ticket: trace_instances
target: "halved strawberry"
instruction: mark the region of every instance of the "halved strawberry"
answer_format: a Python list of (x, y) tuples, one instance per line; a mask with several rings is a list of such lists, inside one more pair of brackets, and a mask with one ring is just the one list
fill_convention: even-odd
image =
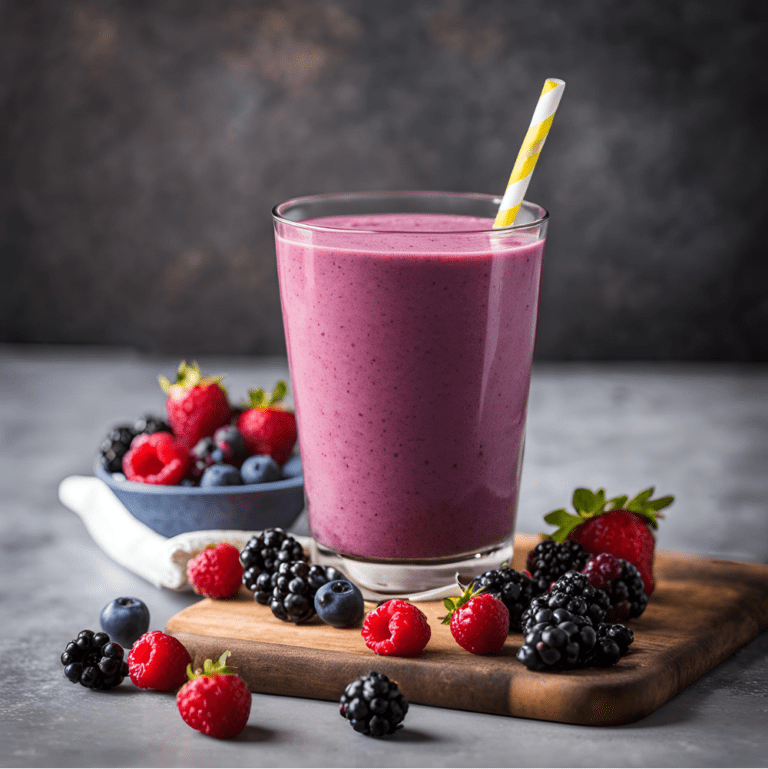
[(582, 488), (576, 489), (573, 496), (574, 515), (563, 509), (556, 510), (543, 517), (546, 522), (560, 527), (551, 535), (554, 541), (563, 542), (566, 538), (577, 542), (592, 554), (607, 553), (626, 560), (638, 567), (644, 583), (646, 595), (650, 596), (654, 589), (653, 575), (652, 571), (655, 541), (651, 528), (657, 529), (657, 519), (665, 517), (657, 511), (673, 503), (674, 496), (668, 496), (651, 500), (654, 490), (652, 486), (630, 500), (627, 495), (607, 499), (603, 488), (595, 492)]
[(159, 377), (160, 384), (165, 393), (169, 396), (166, 402), (168, 421), (180, 445), (190, 451), (201, 438), (211, 436), (217, 428), (229, 424), (232, 418), (232, 413), (225, 390), (221, 387), (220, 382), (223, 377), (203, 377), (196, 361), (189, 365), (183, 360), (178, 369), (176, 382), (172, 383), (165, 377)]
[(285, 409), (280, 403), (287, 393), (287, 384), (280, 380), (271, 394), (267, 394), (261, 389), (249, 389), (250, 403), (251, 407), (244, 411), (238, 419), (237, 426), (244, 438), (248, 452), (252, 455), (269, 455), (281, 467), (287, 460), (296, 442), (297, 432), (295, 414), (291, 411)]

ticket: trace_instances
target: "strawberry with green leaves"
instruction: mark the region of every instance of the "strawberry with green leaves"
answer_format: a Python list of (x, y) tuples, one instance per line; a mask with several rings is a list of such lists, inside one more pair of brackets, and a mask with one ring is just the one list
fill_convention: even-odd
[(230, 423), (232, 415), (226, 392), (220, 384), (222, 377), (203, 377), (199, 365), (194, 361), (190, 366), (183, 360), (178, 369), (176, 381), (172, 383), (164, 376), (159, 377), (161, 387), (168, 396), (166, 403), (168, 421), (179, 444), (190, 451), (201, 438), (211, 436), (218, 428)]
[(243, 412), (238, 419), (237, 427), (244, 438), (248, 452), (252, 455), (269, 455), (281, 467), (290, 456), (297, 439), (297, 431), (295, 414), (280, 404), (287, 392), (287, 384), (283, 381), (279, 381), (271, 395), (260, 389), (249, 389), (250, 407)]
[(607, 499), (603, 488), (595, 492), (582, 488), (576, 489), (573, 496), (574, 514), (564, 509), (555, 510), (544, 517), (545, 522), (559, 527), (552, 535), (553, 541), (562, 542), (569, 539), (578, 543), (592, 554), (608, 553), (618, 558), (622, 558), (636, 566), (644, 582), (646, 595), (650, 596), (654, 589), (652, 568), (655, 544), (655, 539), (651, 530), (658, 527), (657, 519), (665, 516), (658, 511), (671, 504), (674, 499), (671, 495), (652, 500), (654, 490), (652, 486), (631, 499), (626, 495)]

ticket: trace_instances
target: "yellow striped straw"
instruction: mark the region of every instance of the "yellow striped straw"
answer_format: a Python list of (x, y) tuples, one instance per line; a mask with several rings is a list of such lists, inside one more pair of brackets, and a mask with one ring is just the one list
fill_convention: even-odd
[(532, 174), (549, 131), (565, 87), (564, 81), (552, 78), (546, 80), (530, 124), (515, 163), (493, 227), (498, 228), (514, 224), (525, 195)]

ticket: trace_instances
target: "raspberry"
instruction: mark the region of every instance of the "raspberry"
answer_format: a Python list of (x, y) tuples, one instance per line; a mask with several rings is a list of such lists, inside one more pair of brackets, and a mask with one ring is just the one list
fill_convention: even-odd
[(240, 562), (238, 549), (231, 544), (223, 543), (216, 546), (208, 547), (187, 563), (187, 576), (196, 593), (215, 599), (221, 599), (233, 597), (239, 592), (243, 574), (243, 568)]
[(130, 448), (123, 458), (123, 470), (128, 480), (157, 485), (177, 485), (186, 475), (189, 462), (189, 453), (179, 445), (168, 432), (158, 432), (153, 434), (139, 436), (135, 439)]
[(241, 733), (246, 726), (250, 713), (252, 698), (251, 693), (243, 679), (238, 676), (235, 668), (226, 666), (226, 661), (231, 652), (225, 651), (217, 663), (207, 659), (202, 672), (194, 673), (190, 669), (187, 674), (191, 680), (179, 690), (176, 697), (178, 710), (183, 720), (191, 727), (209, 736), (221, 739), (232, 738)]
[(452, 612), (450, 620), (450, 629), (454, 638), (461, 647), (474, 654), (489, 654), (500, 650), (503, 646), (509, 631), (510, 615), (504, 603), (489, 593), (475, 596)]
[(366, 616), (361, 633), (368, 647), (377, 654), (404, 657), (416, 657), (423, 651), (431, 636), (431, 629), (424, 614), (414, 605), (398, 599), (393, 599), (376, 608)]
[(162, 691), (171, 691), (181, 686), (186, 681), (186, 669), (192, 660), (186, 648), (175, 638), (158, 631), (152, 631), (142, 636), (133, 646), (127, 660), (131, 680), (138, 688)]
[(485, 593), (492, 595), (502, 601), (507, 608), (510, 616), (509, 632), (521, 632), (521, 616), (529, 605), (534, 596), (538, 594), (537, 584), (526, 574), (518, 572), (504, 565), (501, 569), (487, 571), (475, 578), (473, 588), (477, 593), (482, 588)]

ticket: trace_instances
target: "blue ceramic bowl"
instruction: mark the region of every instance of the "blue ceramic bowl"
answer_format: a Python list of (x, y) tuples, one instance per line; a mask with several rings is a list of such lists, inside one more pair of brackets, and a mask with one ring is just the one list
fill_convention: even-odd
[(260, 530), (271, 527), (288, 527), (304, 507), (303, 474), (274, 482), (237, 486), (210, 488), (154, 485), (115, 479), (104, 468), (97, 457), (95, 464), (95, 475), (104, 481), (131, 514), (140, 521), (162, 535), (168, 537), (191, 531), (215, 529)]

